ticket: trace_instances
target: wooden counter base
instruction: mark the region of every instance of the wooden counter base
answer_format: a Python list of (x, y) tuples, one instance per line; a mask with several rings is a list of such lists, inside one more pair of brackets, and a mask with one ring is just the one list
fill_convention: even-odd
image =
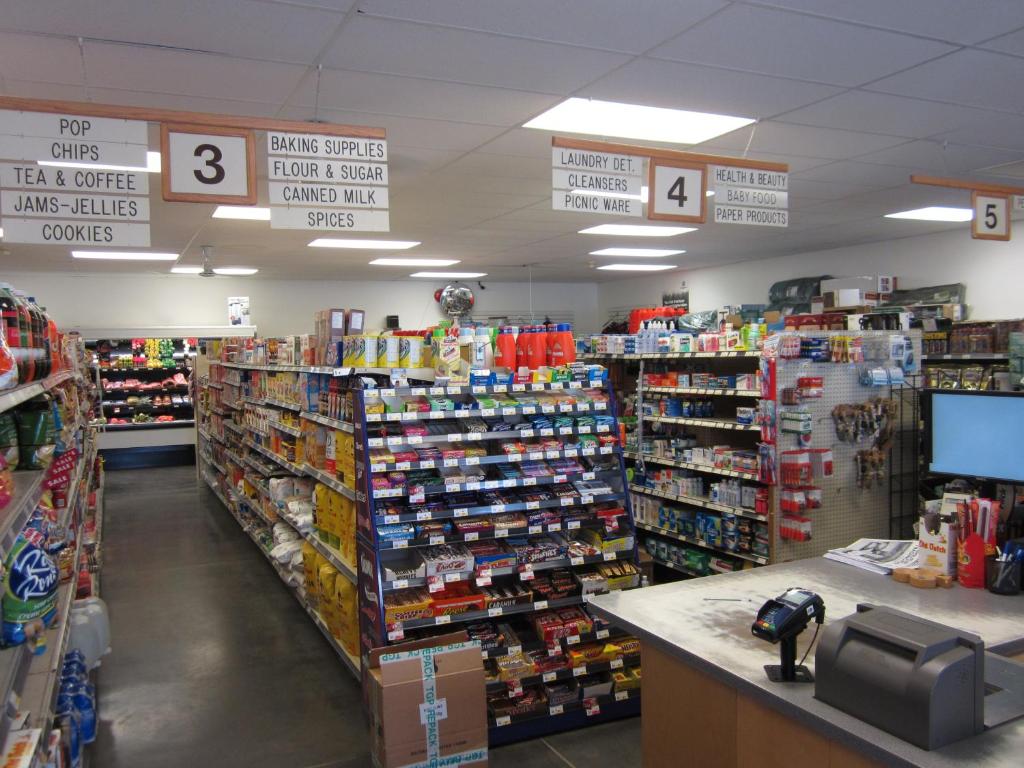
[(880, 765), (757, 702), (750, 697), (671, 657), (649, 643), (643, 643), (642, 729), (643, 768), (876, 768)]

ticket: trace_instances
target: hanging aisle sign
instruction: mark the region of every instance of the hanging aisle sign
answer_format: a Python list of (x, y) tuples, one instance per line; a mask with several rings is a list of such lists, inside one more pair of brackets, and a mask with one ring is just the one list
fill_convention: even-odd
[(144, 121), (52, 113), (0, 110), (0, 158), (22, 162), (0, 163), (0, 225), (7, 243), (86, 245), (148, 247), (150, 243), (149, 183), (144, 173), (127, 170), (113, 170), (101, 166), (146, 167), (149, 129)]
[(911, 174), (910, 183), (967, 191), (971, 191), (971, 204), (972, 214), (970, 226), (972, 239), (1007, 241), (1011, 240), (1011, 210), (1018, 211), (1024, 210), (1024, 188), (985, 182), (938, 177), (919, 174)]
[(710, 155), (668, 149), (556, 137), (552, 138), (552, 208), (556, 210), (615, 216), (646, 217), (650, 220), (705, 224), (710, 195), (716, 223), (788, 227), (788, 165), (733, 157)]
[(267, 134), (268, 170), (268, 192), (271, 209), (271, 228), (340, 231), (389, 231), (388, 156), (387, 143), (385, 139), (275, 132)]
[(643, 215), (641, 197), (643, 158), (628, 155), (589, 151), (555, 146), (552, 150), (552, 206), (554, 210), (621, 216), (639, 217)]
[(788, 227), (788, 173), (760, 168), (713, 165), (709, 167), (714, 193), (715, 222), (759, 226)]

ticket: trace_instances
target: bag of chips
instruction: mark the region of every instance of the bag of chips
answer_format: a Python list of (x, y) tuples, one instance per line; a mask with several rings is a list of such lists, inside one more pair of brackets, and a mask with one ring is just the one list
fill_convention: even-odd
[(28, 529), (18, 536), (5, 561), (2, 637), (4, 646), (17, 645), (39, 636), (53, 621), (56, 615), (56, 603), (59, 580), (58, 568), (43, 547), (42, 535), (36, 530)]

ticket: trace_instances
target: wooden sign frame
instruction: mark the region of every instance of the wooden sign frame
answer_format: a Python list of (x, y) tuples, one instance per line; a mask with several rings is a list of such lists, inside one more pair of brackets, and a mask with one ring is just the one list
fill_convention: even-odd
[[(255, 205), (257, 201), (257, 190), (255, 140), (255, 134), (252, 129), (246, 128), (211, 126), (199, 124), (174, 124), (165, 122), (160, 125), (161, 183), (162, 196), (164, 201), (236, 205)], [(191, 193), (173, 192), (171, 186), (169, 135), (172, 133), (199, 134), (243, 138), (246, 143), (247, 194), (241, 195)]]
[[(705, 223), (707, 214), (707, 186), (709, 171), (709, 164), (690, 162), (679, 160), (671, 160), (652, 157), (648, 161), (648, 188), (647, 219), (679, 222), (686, 223)], [(700, 204), (700, 213), (696, 215), (686, 215), (659, 213), (655, 211), (654, 199), (656, 187), (655, 182), (656, 171), (657, 167), (666, 167), (700, 171), (701, 175)]]
[(971, 209), (976, 213), (978, 196), (1000, 199), (1005, 200), (1006, 208), (1005, 224), (1006, 228), (1005, 235), (989, 234), (979, 230), (979, 221), (976, 214), (971, 221), (971, 235), (972, 239), (1000, 241), (1009, 241), (1011, 237), (1011, 228), (1012, 224), (1010, 195), (1000, 192), (995, 192), (973, 189), (971, 193)]

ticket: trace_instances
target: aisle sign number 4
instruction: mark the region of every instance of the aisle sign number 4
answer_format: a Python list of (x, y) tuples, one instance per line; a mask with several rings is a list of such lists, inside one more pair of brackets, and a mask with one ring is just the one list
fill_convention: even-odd
[(652, 158), (649, 162), (649, 186), (648, 219), (704, 223), (706, 216), (706, 189), (707, 167), (702, 165)]
[(161, 124), (162, 183), (163, 199), (170, 201), (247, 205), (256, 204), (255, 138), (252, 130), (198, 125), (175, 125)]
[(974, 191), (972, 195), (972, 206), (974, 213), (972, 221), (972, 238), (977, 239), (999, 240), (1006, 241), (1010, 240), (1011, 230), (1008, 196)]

